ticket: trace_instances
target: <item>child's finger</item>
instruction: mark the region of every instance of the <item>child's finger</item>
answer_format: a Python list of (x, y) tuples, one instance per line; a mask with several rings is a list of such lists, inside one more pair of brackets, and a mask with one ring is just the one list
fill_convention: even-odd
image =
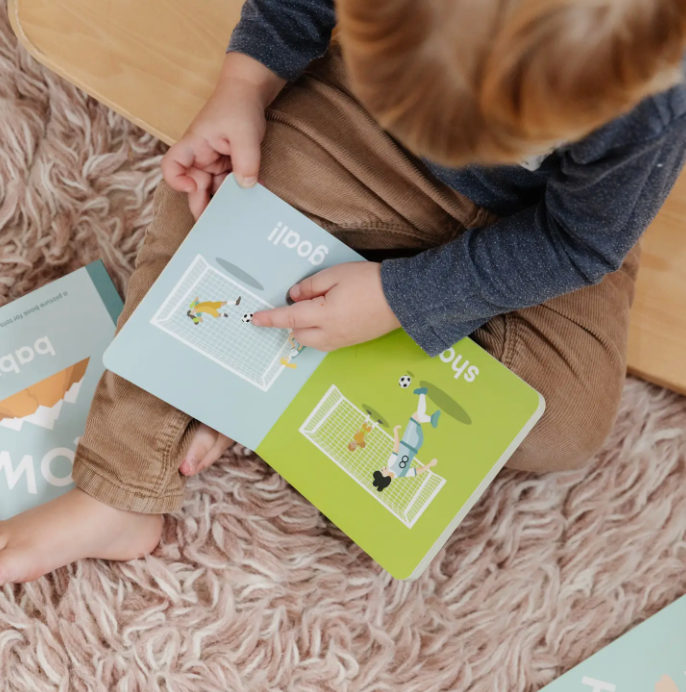
[(190, 146), (181, 141), (170, 148), (162, 159), (161, 167), (165, 181), (176, 191), (189, 193), (196, 189), (196, 182), (187, 174), (194, 161), (194, 153)]
[(300, 329), (296, 329), (293, 334), (296, 341), (303, 346), (317, 350), (324, 351), (331, 350), (326, 348), (325, 338), (326, 339), (324, 330), (318, 327), (311, 327), (313, 328)]
[(257, 183), (260, 165), (261, 149), (261, 139), (258, 132), (252, 128), (246, 128), (240, 135), (232, 138), (230, 147), (232, 168), (236, 179), (239, 184), (244, 187), (252, 187)]
[(271, 310), (258, 312), (253, 315), (252, 324), (259, 327), (268, 327), (295, 330), (321, 326), (324, 306), (323, 299), (296, 303), (294, 305), (276, 308)]
[(195, 220), (197, 221), (204, 211), (209, 203), (211, 198), (211, 196), (208, 190), (201, 189), (194, 192), (189, 193), (188, 198), (189, 208)]
[(333, 268), (328, 268), (319, 272), (304, 279), (290, 289), (289, 294), (293, 301), (297, 302), (310, 300), (316, 297), (322, 296), (337, 284), (336, 273)]
[(221, 173), (223, 174), (213, 176), (212, 187), (211, 194), (214, 195), (217, 191), (228, 175), (228, 173)]
[(209, 203), (211, 197), (211, 193), (213, 182), (213, 176), (206, 172), (193, 167), (189, 171), (189, 175), (195, 183), (196, 189), (188, 194), (189, 202), (189, 207), (196, 221)]
[(225, 156), (231, 156), (231, 146), (229, 141), (226, 137), (218, 136), (210, 140), (211, 146), (218, 152)]

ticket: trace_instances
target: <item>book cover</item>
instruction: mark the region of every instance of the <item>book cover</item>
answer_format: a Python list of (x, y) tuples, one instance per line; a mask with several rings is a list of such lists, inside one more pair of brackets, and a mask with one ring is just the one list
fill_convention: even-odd
[(253, 450), (388, 571), (399, 579), (417, 577), (544, 411), (541, 396), (468, 338), (431, 359), (402, 330), (368, 343), (327, 354), (299, 346), (287, 330), (257, 328), (250, 323), (253, 312), (285, 304), (289, 287), (312, 273), (341, 262), (362, 261), (360, 256), (261, 186), (244, 191), (230, 176), (104, 356), (109, 369)]
[(71, 473), (75, 450), (83, 431), (95, 388), (104, 370), (102, 355), (114, 336), (116, 320), (123, 305), (102, 263), (95, 262), (0, 308), (0, 520), (7, 519), (21, 512), (51, 500), (73, 487)]
[(572, 669), (542, 689), (546, 692), (686, 692), (686, 596), (684, 596)]

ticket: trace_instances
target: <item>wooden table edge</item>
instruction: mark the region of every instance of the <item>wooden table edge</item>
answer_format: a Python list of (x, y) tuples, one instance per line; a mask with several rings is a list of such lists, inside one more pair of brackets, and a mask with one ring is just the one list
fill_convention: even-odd
[(112, 101), (103, 94), (99, 92), (90, 85), (62, 68), (60, 64), (56, 62), (29, 39), (22, 26), (19, 13), (19, 4), (22, 0), (8, 0), (8, 13), (11, 26), (21, 46), (34, 58), (40, 63), (64, 79), (147, 132), (169, 145), (175, 143), (171, 138), (148, 122), (136, 116)]
[(686, 396), (686, 384), (676, 380), (670, 380), (656, 376), (652, 373), (646, 372), (636, 367), (629, 366), (628, 369), (627, 374), (640, 379), (651, 384), (655, 385), (674, 392), (681, 395)]

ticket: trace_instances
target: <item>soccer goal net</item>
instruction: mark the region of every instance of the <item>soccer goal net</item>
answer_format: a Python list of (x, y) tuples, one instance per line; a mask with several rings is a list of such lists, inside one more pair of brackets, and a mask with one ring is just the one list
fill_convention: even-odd
[[(387, 465), (394, 446), (393, 438), (377, 424), (367, 436), (365, 447), (350, 451), (348, 445), (367, 417), (365, 413), (346, 398), (333, 384), (300, 428), (300, 432), (322, 452), (408, 527), (412, 527), (436, 496), (445, 483), (445, 479), (429, 471), (414, 477), (393, 480), (387, 488), (379, 493), (373, 485), (373, 473)], [(422, 465), (416, 457), (411, 464), (415, 468)]]
[[(193, 261), (152, 319), (151, 323), (194, 350), (262, 390), (267, 391), (284, 369), (281, 360), (290, 353), (289, 330), (259, 329), (242, 320), (243, 315), (274, 307), (210, 265), (200, 254)], [(187, 314), (191, 304), (196, 298), (201, 302), (228, 302), (229, 304), (219, 309), (219, 317), (203, 314), (203, 321), (196, 325)], [(232, 304), (240, 295), (241, 301), (238, 307)]]

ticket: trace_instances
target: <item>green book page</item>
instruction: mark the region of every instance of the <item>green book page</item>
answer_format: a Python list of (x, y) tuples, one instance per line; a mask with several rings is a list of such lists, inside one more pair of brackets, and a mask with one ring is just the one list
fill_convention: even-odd
[[(429, 358), (400, 330), (375, 341), (331, 353), (323, 361), (255, 451), (271, 465), (387, 571), (399, 579), (411, 578), (424, 560), (448, 538), (451, 526), (468, 510), (502, 466), (516, 444), (544, 410), (539, 394), (467, 338), (438, 358)], [(388, 468), (393, 474), (388, 486), (379, 491), (374, 474)], [(394, 427), (402, 441), (394, 455)], [(435, 466), (420, 471), (435, 459)]]

